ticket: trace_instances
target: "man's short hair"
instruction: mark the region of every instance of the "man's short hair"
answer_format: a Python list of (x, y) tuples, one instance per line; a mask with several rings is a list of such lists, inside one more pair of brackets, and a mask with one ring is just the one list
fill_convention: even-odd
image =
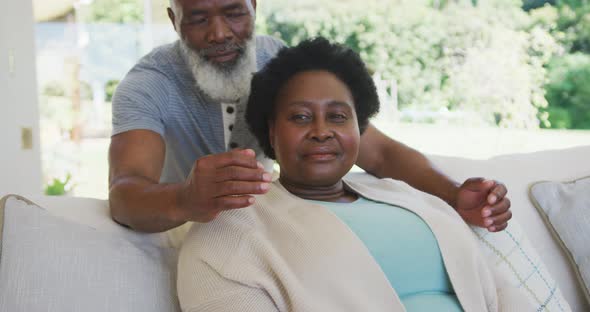
[[(169, 0), (169, 5), (172, 10), (177, 18), (182, 16), (182, 13), (178, 11), (178, 6), (177, 1), (179, 0)], [(255, 17), (256, 15), (255, 9), (254, 9), (253, 5), (252, 0), (244, 0), (246, 1), (246, 5), (251, 15)]]

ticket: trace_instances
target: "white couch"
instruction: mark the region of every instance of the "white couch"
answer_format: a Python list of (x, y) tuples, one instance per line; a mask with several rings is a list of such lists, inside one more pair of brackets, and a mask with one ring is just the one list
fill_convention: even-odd
[[(482, 176), (496, 179), (505, 183), (509, 191), (514, 219), (519, 223), (555, 281), (573, 311), (590, 311), (590, 307), (565, 253), (558, 244), (529, 199), (528, 190), (531, 183), (543, 180), (562, 181), (570, 181), (581, 177), (590, 176), (590, 146), (560, 150), (550, 150), (536, 153), (504, 155), (487, 160), (475, 160), (451, 157), (429, 156), (435, 165), (450, 176), (459, 181), (475, 176)], [(106, 232), (133, 240), (143, 240), (166, 248), (178, 245), (182, 238), (184, 228), (160, 234), (141, 235), (132, 232), (116, 224), (109, 218), (107, 201), (93, 199), (39, 196), (29, 199), (54, 215), (62, 217), (70, 221), (89, 226), (99, 232)], [(172, 281), (170, 291), (174, 292), (174, 286)], [(0, 274), (0, 286), (4, 277)], [(0, 287), (0, 299), (3, 291)], [(174, 267), (169, 270), (174, 273)]]

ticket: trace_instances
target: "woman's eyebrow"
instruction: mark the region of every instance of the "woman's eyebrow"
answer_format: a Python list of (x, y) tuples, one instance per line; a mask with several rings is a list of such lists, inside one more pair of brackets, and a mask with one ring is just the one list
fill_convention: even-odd
[(334, 100), (336, 101), (331, 101), (327, 104), (330, 106), (341, 106), (345, 107), (350, 108), (354, 107), (352, 103), (347, 102), (343, 101), (338, 101)]
[[(354, 107), (353, 104), (345, 101), (332, 100), (326, 103), (326, 104), (331, 107), (343, 107), (350, 108)], [(308, 107), (314, 104), (316, 102), (299, 100), (298, 101), (294, 101), (289, 103), (289, 105), (294, 106), (299, 106)]]

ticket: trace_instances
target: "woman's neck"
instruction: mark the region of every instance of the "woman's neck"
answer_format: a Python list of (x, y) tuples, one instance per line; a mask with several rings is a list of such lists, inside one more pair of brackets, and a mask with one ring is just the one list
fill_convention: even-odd
[(318, 201), (339, 202), (354, 202), (358, 197), (357, 195), (349, 191), (344, 187), (344, 183), (340, 179), (336, 184), (328, 186), (312, 186), (295, 183), (280, 175), (279, 181), (286, 190), (299, 197), (305, 199)]

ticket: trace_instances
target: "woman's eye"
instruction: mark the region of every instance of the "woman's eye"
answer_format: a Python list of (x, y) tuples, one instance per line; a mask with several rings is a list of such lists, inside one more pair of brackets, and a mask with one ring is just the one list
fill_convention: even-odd
[(292, 115), (290, 119), (296, 122), (305, 122), (310, 120), (311, 118), (309, 116), (301, 114)]
[(343, 122), (347, 120), (347, 116), (343, 114), (339, 114), (335, 113), (337, 114), (330, 114), (330, 119), (337, 122)]

